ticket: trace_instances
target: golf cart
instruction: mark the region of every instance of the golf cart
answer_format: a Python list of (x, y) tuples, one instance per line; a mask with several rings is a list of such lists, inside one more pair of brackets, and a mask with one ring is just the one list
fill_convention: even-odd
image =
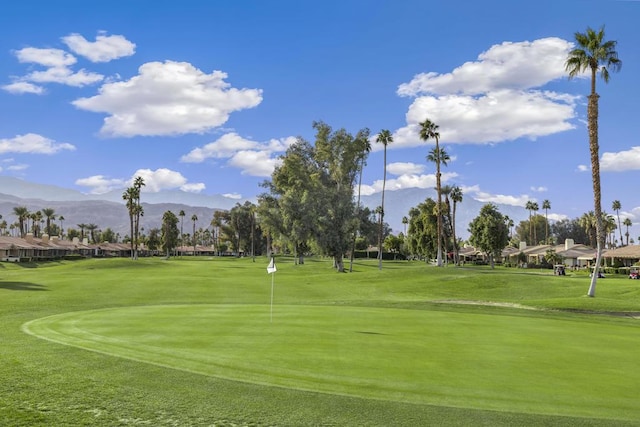
[(558, 265), (554, 265), (554, 275), (562, 275), (562, 276), (566, 275), (565, 266), (562, 264), (556, 264)]
[(632, 267), (629, 273), (629, 279), (640, 279), (640, 267), (634, 267), (633, 269)]
[[(605, 278), (604, 272), (603, 274), (601, 267), (598, 271), (598, 278)], [(595, 267), (592, 267), (590, 275), (590, 277), (593, 277), (593, 272), (594, 274)]]

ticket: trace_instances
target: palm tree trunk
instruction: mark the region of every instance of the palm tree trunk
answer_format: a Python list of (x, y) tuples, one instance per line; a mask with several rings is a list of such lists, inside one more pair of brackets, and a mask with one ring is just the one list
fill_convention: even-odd
[(438, 267), (442, 267), (442, 223), (441, 208), (442, 202), (441, 185), (440, 162), (440, 158), (439, 141), (437, 136), (436, 139), (436, 152), (437, 156), (436, 163), (437, 172), (436, 177), (436, 181), (437, 197), (438, 201), (436, 209), (437, 213), (437, 257), (436, 259)]
[(386, 166), (387, 162), (386, 149), (386, 145), (385, 143), (384, 152), (384, 167), (383, 182), (382, 195), (381, 208), (380, 219), (378, 249), (378, 262), (379, 270), (382, 270), (382, 251), (383, 253), (382, 246), (383, 235), (384, 213), (384, 200), (386, 181)]
[[(601, 195), (599, 165), (598, 123), (598, 100), (599, 96), (594, 90), (589, 97), (588, 108), (588, 121), (589, 141), (591, 162), (594, 199), (594, 209), (596, 220), (596, 240), (597, 244), (596, 263), (588, 293), (588, 296), (595, 297), (596, 284), (599, 273), (600, 264), (604, 240), (602, 216), (601, 203)], [(592, 89), (595, 89), (593, 85)]]
[(362, 175), (364, 163), (364, 157), (361, 161), (359, 176), (358, 193), (357, 202), (357, 220), (358, 228), (354, 231), (351, 249), (350, 259), (350, 263), (349, 272), (353, 272), (353, 266), (355, 247), (358, 229), (360, 228), (360, 209), (361, 189)]

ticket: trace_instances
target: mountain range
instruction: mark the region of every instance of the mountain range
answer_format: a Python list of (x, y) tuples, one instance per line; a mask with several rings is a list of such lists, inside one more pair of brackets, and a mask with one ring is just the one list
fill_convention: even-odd
[[(129, 233), (129, 219), (122, 195), (123, 191), (115, 191), (98, 195), (88, 195), (81, 192), (52, 185), (33, 183), (12, 177), (0, 176), (0, 215), (9, 223), (14, 222), (13, 207), (25, 206), (30, 212), (52, 207), (57, 216), (63, 215), (62, 227), (66, 229), (70, 227), (77, 228), (77, 224), (96, 224), (102, 229), (110, 228), (123, 236)], [(193, 226), (191, 219), (194, 213), (197, 217), (196, 228), (207, 228), (216, 210), (228, 210), (237, 204), (256, 200), (245, 198), (236, 199), (218, 195), (199, 194), (174, 190), (154, 193), (143, 192), (141, 199), (145, 211), (140, 225), (146, 229), (160, 227), (163, 213), (169, 210), (177, 215), (182, 209), (185, 213), (184, 222), (184, 232), (190, 232)], [(404, 232), (402, 218), (408, 215), (410, 209), (425, 201), (429, 197), (436, 199), (436, 191), (431, 189), (411, 188), (385, 192), (385, 220), (391, 227), (395, 233)], [(463, 201), (457, 205), (456, 222), (456, 234), (464, 239), (469, 238), (468, 225), (478, 214), (484, 203), (463, 195)], [(523, 207), (498, 204), (500, 212), (512, 218), (516, 224), (529, 216)], [(361, 197), (361, 204), (373, 210), (380, 205), (381, 194), (374, 194)]]

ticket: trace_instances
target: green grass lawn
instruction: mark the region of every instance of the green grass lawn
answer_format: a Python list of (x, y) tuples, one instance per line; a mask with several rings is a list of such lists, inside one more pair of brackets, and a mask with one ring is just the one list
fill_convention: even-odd
[[(0, 341), (2, 348), (0, 370), (0, 425), (98, 425), (209, 426), (315, 425), (357, 426), (370, 425), (637, 425), (640, 420), (636, 399), (640, 373), (637, 367), (640, 301), (640, 283), (624, 278), (600, 279), (596, 298), (584, 297), (590, 281), (586, 274), (552, 275), (550, 271), (476, 267), (440, 269), (416, 262), (387, 262), (380, 272), (375, 261), (359, 261), (351, 274), (335, 274), (328, 259), (312, 259), (297, 267), (288, 259), (279, 259), (276, 276), (266, 274), (266, 259), (183, 258), (170, 260), (152, 259), (101, 259), (33, 265), (0, 264)], [(274, 306), (270, 307), (272, 277), (274, 281)]]

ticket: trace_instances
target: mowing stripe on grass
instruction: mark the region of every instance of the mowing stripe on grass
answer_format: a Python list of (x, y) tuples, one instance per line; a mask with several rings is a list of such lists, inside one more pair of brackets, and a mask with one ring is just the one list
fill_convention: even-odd
[(640, 329), (627, 326), (532, 316), (491, 315), (479, 313), (380, 308), (372, 307), (281, 305), (275, 308), (273, 324), (269, 322), (269, 305), (238, 304), (188, 304), (126, 307), (65, 313), (31, 321), (22, 326), (25, 332), (49, 340), (111, 355), (226, 379), (305, 390), (395, 401), (474, 408), (593, 417), (611, 416), (620, 419), (639, 419), (640, 413), (635, 397), (640, 375), (633, 355), (640, 337)]

